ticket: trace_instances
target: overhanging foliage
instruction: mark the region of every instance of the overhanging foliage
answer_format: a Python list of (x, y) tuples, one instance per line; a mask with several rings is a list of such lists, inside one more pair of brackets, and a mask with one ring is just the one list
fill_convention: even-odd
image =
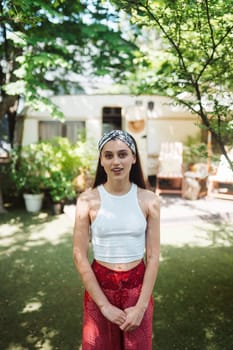
[(232, 11), (233, 1), (211, 0), (162, 0), (158, 1), (150, 0), (142, 0), (134, 1), (121, 0), (113, 2), (120, 8), (124, 8), (131, 16), (131, 20), (148, 32), (152, 30), (156, 31), (163, 40), (156, 56), (151, 53), (153, 45), (149, 47), (147, 54), (151, 69), (138, 71), (144, 74), (138, 85), (138, 91), (143, 92), (157, 93), (159, 92), (172, 97), (175, 103), (181, 104), (200, 117), (201, 127), (211, 132), (212, 136), (219, 146), (221, 151), (227, 158), (232, 168), (232, 163), (227, 154), (226, 146), (232, 146), (233, 134), (233, 63), (231, 54), (233, 41), (233, 16)]

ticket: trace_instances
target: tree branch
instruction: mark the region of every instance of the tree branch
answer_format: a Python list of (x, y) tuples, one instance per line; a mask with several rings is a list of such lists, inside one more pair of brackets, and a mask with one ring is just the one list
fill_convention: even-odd
[(184, 70), (188, 73), (188, 72), (187, 68), (183, 59), (183, 56), (179, 47), (172, 38), (167, 32), (160, 22), (158, 17), (153, 14), (155, 13), (152, 13), (148, 4), (148, 1), (146, 5), (145, 5), (142, 3), (141, 5), (147, 12), (150, 18), (155, 21), (160, 29), (163, 33), (167, 39), (175, 49), (177, 51), (179, 59)]
[(204, 65), (203, 66), (202, 70), (199, 73), (197, 77), (197, 81), (199, 81), (202, 75), (206, 69), (206, 67), (212, 63), (216, 52), (216, 50), (218, 47), (225, 39), (230, 33), (233, 29), (233, 25), (226, 30), (225, 34), (221, 37), (217, 43), (215, 43), (214, 36), (213, 28), (211, 24), (210, 17), (209, 13), (208, 0), (205, 0), (206, 8), (207, 19), (210, 30), (210, 35), (212, 43), (213, 43), (212, 52), (211, 54)]
[(209, 9), (208, 0), (205, 0), (206, 10), (207, 20), (210, 31), (210, 35), (213, 46), (213, 47), (217, 47), (216, 46), (214, 38), (214, 34), (213, 27), (212, 27), (210, 18)]

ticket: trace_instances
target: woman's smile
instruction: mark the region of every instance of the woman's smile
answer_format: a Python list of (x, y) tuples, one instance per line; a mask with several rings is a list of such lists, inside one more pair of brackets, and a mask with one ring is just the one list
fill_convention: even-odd
[(115, 174), (120, 174), (123, 170), (124, 169), (119, 167), (115, 167), (110, 170)]

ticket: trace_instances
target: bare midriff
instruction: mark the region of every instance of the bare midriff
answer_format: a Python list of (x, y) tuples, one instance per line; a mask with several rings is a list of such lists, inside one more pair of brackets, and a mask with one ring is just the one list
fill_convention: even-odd
[(97, 260), (96, 260), (99, 264), (104, 266), (112, 270), (117, 271), (127, 271), (134, 268), (135, 267), (143, 260), (141, 259), (126, 263), (110, 263)]

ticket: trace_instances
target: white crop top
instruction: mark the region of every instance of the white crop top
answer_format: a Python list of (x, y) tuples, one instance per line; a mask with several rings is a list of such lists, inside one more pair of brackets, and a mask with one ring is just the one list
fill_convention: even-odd
[(130, 191), (124, 195), (119, 196), (108, 193), (105, 189), (103, 185), (97, 186), (100, 196), (101, 204), (96, 217), (91, 226), (92, 244), (95, 259), (100, 261), (112, 263), (125, 263), (134, 261), (143, 258), (145, 249), (146, 221), (145, 217), (139, 205), (137, 195), (137, 185), (132, 183)]

